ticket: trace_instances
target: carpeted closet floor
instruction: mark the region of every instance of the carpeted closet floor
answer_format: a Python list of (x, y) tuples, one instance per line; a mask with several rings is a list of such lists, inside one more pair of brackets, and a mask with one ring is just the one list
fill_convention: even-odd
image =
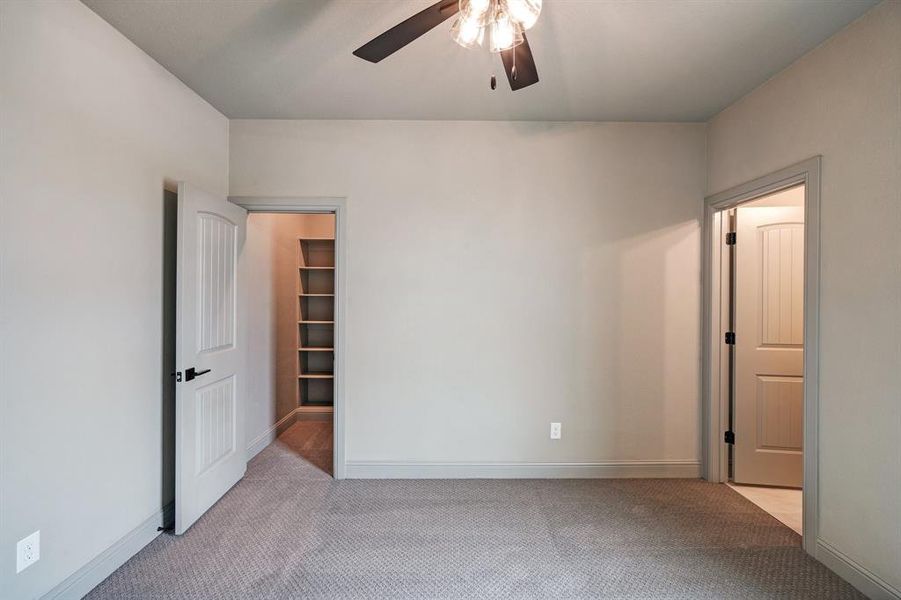
[(312, 444), (299, 422), (250, 462), (246, 477), (183, 536), (162, 535), (97, 587), (88, 599), (210, 599), (423, 598), (542, 598), (776, 598), (793, 599), (864, 598), (800, 549), (800, 536), (726, 486), (686, 480), (334, 480), (314, 463), (329, 465), (320, 455), (302, 458)]

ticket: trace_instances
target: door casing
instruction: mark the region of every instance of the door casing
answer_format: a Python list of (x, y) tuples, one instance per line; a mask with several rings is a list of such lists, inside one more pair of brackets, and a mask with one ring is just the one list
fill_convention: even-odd
[(267, 197), (263, 196), (229, 196), (228, 200), (252, 213), (266, 213), (315, 214), (330, 213), (335, 215), (335, 262), (336, 266), (335, 283), (335, 370), (333, 412), (333, 432), (334, 438), (333, 469), (334, 479), (338, 480), (346, 478), (346, 453), (345, 430), (346, 417), (345, 402), (346, 345), (345, 340), (346, 318), (346, 259), (347, 203), (345, 197), (322, 197), (292, 196)]
[(815, 556), (818, 533), (818, 483), (817, 479), (819, 382), (818, 373), (819, 307), (819, 245), (821, 156), (817, 156), (705, 198), (703, 209), (702, 248), (702, 353), (701, 370), (702, 408), (702, 472), (708, 481), (724, 483), (728, 479), (727, 447), (723, 436), (728, 427), (728, 399), (725, 386), (727, 356), (722, 337), (722, 324), (726, 309), (721, 288), (723, 234), (722, 211), (754, 199), (801, 184), (805, 185), (804, 262), (804, 370), (803, 499), (802, 546), (807, 553)]

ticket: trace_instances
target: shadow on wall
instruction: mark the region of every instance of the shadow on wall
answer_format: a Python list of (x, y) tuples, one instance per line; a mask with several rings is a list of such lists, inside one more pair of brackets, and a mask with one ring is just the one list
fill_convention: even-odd
[[(616, 425), (610, 436), (614, 446), (597, 450), (612, 455), (639, 459), (647, 454), (678, 459), (693, 459), (701, 449), (685, 441), (697, 439), (696, 431), (700, 424), (700, 397), (697, 379), (697, 358), (699, 351), (699, 319), (697, 314), (700, 270), (691, 267), (699, 262), (698, 222), (691, 221), (673, 225), (617, 242), (618, 257), (609, 272), (610, 283), (618, 287), (608, 314), (617, 315), (608, 337), (601, 336), (613, 367), (609, 372), (608, 391), (616, 401), (605, 412), (602, 419)], [(634, 432), (643, 430), (649, 433), (648, 437), (636, 436)]]
[[(562, 446), (556, 460), (639, 460), (651, 457), (693, 461), (698, 454), (697, 432), (700, 425), (700, 403), (697, 369), (699, 346), (699, 267), (699, 226), (697, 220), (687, 220), (617, 238), (608, 237), (578, 244), (568, 252), (571, 260), (559, 260), (552, 272), (550, 263), (539, 269), (551, 288), (579, 290), (556, 303), (554, 296), (541, 303), (551, 310), (531, 321), (541, 353), (542, 375), (529, 383), (533, 390), (554, 381), (541, 395), (558, 399), (559, 405), (547, 405), (547, 421), (560, 414), (579, 415), (579, 420), (568, 425), (569, 438), (581, 440), (568, 447)], [(515, 445), (519, 455), (538, 461), (547, 459), (535, 454), (534, 440), (522, 439)], [(509, 420), (529, 419), (526, 407), (517, 405)]]
[[(246, 86), (256, 86), (259, 79), (265, 79), (269, 69), (277, 69), (279, 64), (295, 55), (298, 43), (304, 31), (322, 24), (319, 14), (330, 4), (330, 0), (276, 0), (260, 4), (257, 8), (247, 14), (246, 18), (221, 38), (221, 43), (211, 48), (208, 53), (199, 59), (196, 72), (222, 72), (234, 73), (234, 65), (241, 65), (245, 56), (262, 55), (271, 57), (271, 65), (242, 71), (241, 76)], [(310, 64), (329, 64), (334, 51), (328, 44), (312, 49), (322, 55), (322, 60)], [(310, 49), (305, 48), (307, 55)]]
[(163, 292), (162, 313), (163, 334), (162, 339), (162, 349), (161, 395), (162, 405), (161, 449), (162, 463), (161, 506), (165, 506), (174, 500), (175, 476), (175, 379), (172, 374), (175, 370), (176, 316), (177, 225), (177, 193), (169, 190), (164, 190), (162, 199), (163, 215), (163, 231), (162, 250), (163, 254), (162, 287)]

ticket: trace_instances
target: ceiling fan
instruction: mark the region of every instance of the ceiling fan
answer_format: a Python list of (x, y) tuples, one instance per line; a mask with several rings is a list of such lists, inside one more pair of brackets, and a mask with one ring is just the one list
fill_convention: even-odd
[[(489, 51), (500, 54), (511, 90), (516, 91), (540, 81), (525, 31), (534, 25), (541, 11), (542, 0), (441, 0), (393, 27), (354, 51), (353, 55), (376, 64), (453, 16), (460, 13), (451, 30), (454, 41), (466, 48), (480, 47), (487, 36)], [(491, 76), (491, 89), (496, 87), (496, 79)]]

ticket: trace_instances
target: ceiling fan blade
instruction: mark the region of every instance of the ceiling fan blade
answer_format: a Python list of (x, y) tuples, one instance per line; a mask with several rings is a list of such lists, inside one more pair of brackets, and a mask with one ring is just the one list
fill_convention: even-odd
[[(500, 52), (510, 86), (513, 92), (539, 82), (537, 70), (528, 41), (523, 32), (523, 42), (511, 49)], [(515, 67), (515, 78), (514, 75), (514, 65)]]
[(376, 63), (389, 56), (448, 19), (459, 11), (459, 0), (441, 0), (383, 33), (354, 51), (353, 54), (365, 60)]

